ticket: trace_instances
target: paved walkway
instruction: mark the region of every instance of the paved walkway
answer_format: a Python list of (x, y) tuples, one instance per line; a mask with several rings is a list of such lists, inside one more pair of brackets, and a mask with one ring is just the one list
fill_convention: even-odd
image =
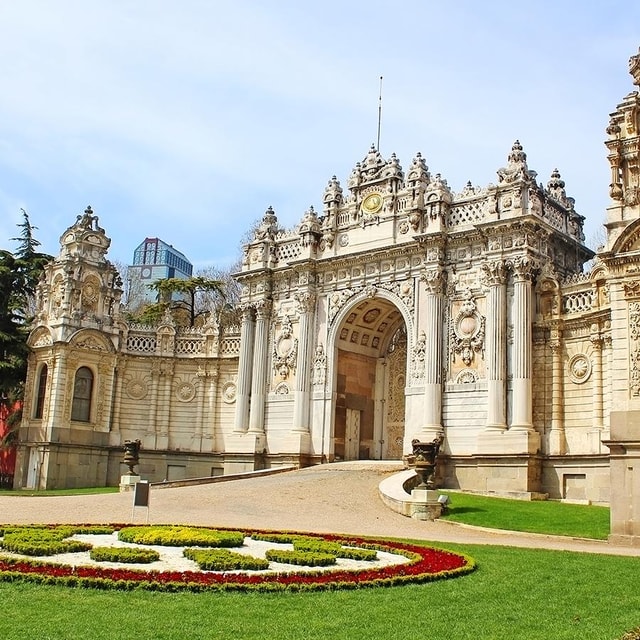
[[(148, 516), (150, 523), (171, 523), (309, 531), (402, 537), (438, 542), (499, 545), (621, 555), (640, 556), (640, 549), (612, 545), (607, 542), (481, 529), (440, 521), (431, 522), (414, 520), (394, 512), (384, 505), (378, 494), (378, 484), (382, 479), (402, 468), (383, 464), (338, 463), (307, 468), (264, 477), (252, 477), (233, 481), (173, 488), (152, 488)], [(131, 493), (80, 496), (26, 497), (0, 496), (0, 522), (5, 524), (56, 523), (143, 523), (147, 521), (147, 509), (132, 507), (133, 497)]]

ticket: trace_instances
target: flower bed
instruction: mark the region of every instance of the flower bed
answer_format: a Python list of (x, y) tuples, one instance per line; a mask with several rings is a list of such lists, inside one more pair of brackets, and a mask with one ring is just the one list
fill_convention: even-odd
[[(190, 527), (203, 532), (217, 531), (224, 538), (240, 534), (242, 539), (250, 540), (253, 533), (264, 539), (270, 536), (280, 544), (301, 537), (352, 548), (375, 550), (381, 555), (390, 554), (400, 556), (397, 563), (380, 564), (370, 560), (359, 563), (353, 560), (343, 560), (348, 564), (326, 568), (292, 568), (288, 570), (254, 571), (200, 571), (195, 563), (193, 570), (179, 571), (93, 566), (57, 562), (54, 556), (51, 561), (37, 560), (6, 554), (0, 555), (0, 581), (29, 581), (47, 584), (59, 584), (75, 587), (130, 590), (140, 588), (161, 591), (189, 590), (196, 592), (208, 590), (273, 591), (312, 591), (326, 589), (347, 589), (420, 583), (464, 575), (476, 569), (473, 559), (458, 553), (389, 540), (359, 538), (333, 535), (296, 534)], [(127, 525), (110, 525), (111, 531), (125, 529)], [(159, 527), (149, 527), (150, 531)]]
[(144, 548), (116, 547), (92, 547), (89, 552), (90, 558), (98, 562), (110, 562), (130, 564), (141, 564), (150, 563), (159, 560), (160, 556), (158, 552), (152, 549)]

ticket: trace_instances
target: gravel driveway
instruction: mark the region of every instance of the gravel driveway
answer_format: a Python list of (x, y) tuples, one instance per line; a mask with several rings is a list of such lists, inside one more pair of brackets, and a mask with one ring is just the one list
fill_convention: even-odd
[(378, 484), (382, 479), (401, 469), (388, 464), (336, 463), (259, 477), (248, 477), (238, 480), (173, 488), (151, 488), (149, 509), (138, 507), (134, 510), (132, 493), (123, 493), (77, 496), (0, 496), (0, 522), (7, 524), (50, 523), (145, 523), (173, 523), (215, 526), (244, 527), (399, 537), (432, 541), (531, 547), (621, 555), (640, 556), (640, 549), (613, 545), (606, 542), (480, 529), (441, 521), (430, 522), (414, 520), (394, 512), (384, 505), (378, 494)]

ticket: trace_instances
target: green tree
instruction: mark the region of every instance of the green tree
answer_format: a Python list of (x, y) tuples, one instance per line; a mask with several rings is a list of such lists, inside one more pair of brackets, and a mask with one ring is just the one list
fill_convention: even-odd
[(8, 422), (16, 427), (19, 422), (23, 392), (23, 386), (26, 374), (28, 350), (27, 341), (29, 326), (35, 310), (35, 292), (45, 264), (53, 258), (49, 255), (39, 252), (40, 242), (34, 238), (34, 232), (37, 228), (32, 225), (26, 211), (22, 208), (23, 222), (17, 225), (21, 230), (19, 237), (10, 239), (18, 242), (18, 247), (14, 253), (7, 250), (0, 250), (0, 403), (5, 404), (11, 412)]
[[(187, 279), (173, 278), (160, 279), (148, 286), (159, 293), (159, 302), (155, 305), (151, 305), (144, 310), (140, 319), (145, 316), (151, 318), (160, 316), (169, 307), (177, 318), (179, 324), (188, 324), (191, 328), (195, 325), (197, 317), (210, 313), (216, 309), (210, 304), (206, 304), (206, 299), (212, 296), (219, 300), (224, 301), (224, 287), (222, 281), (201, 276), (194, 276)], [(172, 298), (176, 293), (181, 295), (181, 299), (177, 300)], [(187, 322), (181, 321), (181, 317), (184, 313)]]

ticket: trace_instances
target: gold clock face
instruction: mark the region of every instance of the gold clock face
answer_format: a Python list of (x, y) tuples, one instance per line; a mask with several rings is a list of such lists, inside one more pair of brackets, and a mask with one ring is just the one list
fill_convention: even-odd
[(363, 212), (369, 214), (373, 214), (378, 213), (381, 209), (383, 204), (383, 200), (381, 195), (377, 193), (370, 193), (363, 201), (361, 207)]

